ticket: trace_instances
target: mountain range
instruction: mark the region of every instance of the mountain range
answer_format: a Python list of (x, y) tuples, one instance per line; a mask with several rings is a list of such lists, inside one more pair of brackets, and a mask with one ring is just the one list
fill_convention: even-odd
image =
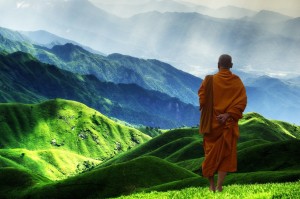
[(0, 55), (1, 85), (1, 102), (23, 102), (27, 103), (40, 102), (46, 99), (61, 98), (75, 100), (86, 104), (94, 108), (111, 117), (117, 118), (137, 125), (141, 124), (147, 126), (166, 128), (185, 125), (190, 126), (198, 125), (199, 112), (198, 108), (190, 104), (183, 103), (178, 99), (156, 91), (146, 90), (135, 84), (117, 84), (106, 82), (102, 82), (92, 75), (81, 75), (72, 73), (58, 68), (53, 65), (43, 64), (28, 54), (21, 52), (16, 52), (8, 55)]
[[(155, 123), (162, 120), (150, 119), (157, 122), (145, 122), (146, 116), (143, 123), (155, 127), (166, 127), (188, 125), (196, 125), (198, 122), (199, 112), (197, 113), (198, 100), (197, 91), (201, 83), (201, 79), (177, 69), (166, 63), (156, 60), (142, 59), (115, 53), (107, 56), (92, 53), (73, 43), (67, 43), (63, 45), (56, 45), (51, 48), (37, 45), (31, 40), (21, 33), (7, 29), (1, 27), (0, 32), (0, 37), (2, 41), (0, 48), (7, 53), (11, 53), (20, 50), (31, 54), (38, 59), (43, 62), (55, 65), (62, 69), (70, 71), (74, 73), (86, 75), (92, 74), (101, 81), (110, 82), (121, 85), (125, 90), (121, 91), (117, 88), (118, 98), (107, 90), (102, 96), (116, 102), (121, 101), (130, 105), (122, 106), (127, 108), (132, 109), (135, 103), (143, 104), (142, 112), (147, 115), (151, 114), (157, 110), (150, 105), (141, 100), (140, 96), (136, 96), (134, 102), (123, 100), (125, 96), (134, 95), (128, 91), (135, 93), (145, 93), (146, 96), (161, 95), (152, 93), (146, 94), (149, 90), (159, 91), (173, 97), (177, 97), (179, 101), (192, 105), (193, 106), (183, 105), (179, 114), (161, 114), (154, 116), (159, 118), (168, 117), (164, 122)], [(294, 123), (299, 124), (300, 109), (295, 102), (300, 100), (299, 84), (297, 78), (289, 79), (281, 79), (244, 72), (234, 66), (234, 73), (238, 74), (244, 82), (248, 96), (248, 104), (246, 112), (258, 112), (269, 118), (288, 121)], [(96, 104), (93, 99), (86, 100), (81, 98), (70, 98), (87, 104), (111, 116), (124, 120), (125, 114), (115, 115), (113, 111), (109, 111), (101, 109)], [(131, 114), (126, 120), (136, 124), (136, 117), (140, 114)], [(126, 87), (141, 87), (147, 90), (137, 92), (132, 89), (126, 91)], [(52, 96), (64, 98), (67, 95), (58, 93)], [(10, 100), (18, 101), (21, 96), (15, 95), (15, 98), (11, 97)], [(85, 92), (91, 92), (86, 89), (80, 89), (76, 93)], [(168, 107), (167, 103), (157, 103)], [(54, 36), (49, 35), (48, 42)], [(30, 102), (27, 100), (18, 102)], [(98, 93), (103, 91), (92, 91)], [(169, 98), (174, 102), (177, 100)], [(165, 97), (158, 97), (164, 100)], [(174, 112), (176, 108), (171, 108)], [(172, 121), (175, 117), (176, 122)], [(185, 108), (194, 106), (194, 108)], [(32, 102), (38, 102), (34, 100)]]
[(217, 9), (213, 9), (205, 6), (192, 3), (184, 1), (168, 0), (158, 0), (160, 1), (155, 0), (149, 1), (150, 0), (136, 2), (128, 1), (117, 1), (119, 2), (113, 1), (105, 2), (101, 1), (101, 2), (94, 0), (89, 1), (94, 4), (98, 7), (108, 12), (121, 17), (130, 17), (139, 14), (153, 11), (166, 12), (196, 12), (210, 16), (214, 17), (223, 18), (241, 18), (247, 16), (252, 16), (257, 12), (248, 9), (231, 6), (222, 7)]
[[(112, 54), (108, 56), (104, 56), (90, 52), (77, 45), (71, 43), (67, 43), (62, 45), (56, 45), (50, 48), (43, 46), (36, 45), (37, 41), (33, 42), (28, 38), (18, 32), (12, 31), (4, 28), (0, 28), (0, 33), (2, 36), (2, 43), (0, 49), (4, 50), (10, 53), (20, 50), (19, 51), (30, 53), (41, 61), (45, 63), (53, 64), (62, 69), (81, 74), (91, 74), (96, 76), (99, 80), (109, 82), (130, 84), (133, 83), (138, 85), (144, 88), (163, 92), (173, 97), (176, 97), (187, 103), (196, 105), (197, 97), (195, 94), (201, 82), (201, 79), (175, 68), (170, 65), (157, 60), (146, 60), (118, 54)], [(50, 43), (57, 41), (57, 37), (55, 37), (51, 34), (46, 35), (44, 32), (44, 35)]]
[[(16, 0), (1, 4), (1, 12), (3, 16), (0, 22), (1, 26), (19, 30), (45, 30), (55, 34), (81, 43), (105, 54), (118, 53), (144, 58), (154, 58), (171, 64), (183, 70), (193, 74), (203, 74), (215, 69), (215, 63), (219, 55), (226, 52), (232, 55), (234, 59), (234, 64), (242, 69), (249, 66), (257, 70), (263, 69), (269, 73), (280, 70), (289, 73), (299, 68), (299, 55), (300, 51), (299, 38), (295, 34), (299, 29), (299, 18), (293, 18), (269, 11), (263, 11), (244, 18), (232, 19), (217, 18), (208, 16), (203, 13), (179, 12), (160, 12), (156, 11), (145, 13), (140, 13), (129, 18), (120, 18), (97, 7), (87, 0), (73, 1), (62, 1), (52, 0), (48, 2), (32, 1), (22, 4)], [(77, 10), (76, 17), (73, 10)]]

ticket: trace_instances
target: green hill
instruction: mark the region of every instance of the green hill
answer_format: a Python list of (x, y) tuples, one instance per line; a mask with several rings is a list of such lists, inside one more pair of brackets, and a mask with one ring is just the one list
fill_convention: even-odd
[[(241, 165), (244, 169), (242, 161), (252, 154), (248, 162), (253, 160), (257, 161), (265, 155), (272, 155), (263, 153), (259, 150), (264, 150), (269, 147), (279, 150), (283, 142), (290, 146), (290, 150), (281, 152), (281, 164), (288, 163), (288, 159), (283, 157), (285, 156), (291, 158), (295, 156), (295, 162), (291, 164), (300, 163), (297, 157), (298, 153), (293, 153), (293, 147), (297, 147), (298, 143), (297, 142), (300, 137), (300, 127), (290, 124), (276, 121), (271, 121), (256, 113), (249, 113), (244, 115), (243, 119), (239, 121), (240, 133), (240, 138), (238, 143), (239, 159)], [(169, 131), (156, 137), (132, 150), (122, 153), (103, 163), (99, 166), (105, 166), (130, 160), (138, 157), (150, 155), (162, 158), (192, 171), (199, 172), (200, 167), (204, 154), (202, 144), (202, 137), (198, 133), (198, 128), (186, 128), (184, 129), (178, 129)], [(274, 155), (269, 157), (273, 161), (271, 164), (277, 161)], [(258, 170), (262, 170), (263, 164), (262, 167), (254, 167)]]
[(241, 142), (246, 141), (257, 139), (260, 139), (268, 141), (279, 141), (288, 140), (292, 138), (295, 138), (300, 139), (300, 127), (295, 125), (290, 124), (285, 122), (270, 120), (267, 119), (257, 113), (247, 113), (249, 114), (245, 114), (243, 118), (239, 121), (241, 134), (240, 139)]
[(148, 188), (153, 186), (171, 183), (179, 183), (184, 180), (197, 178), (198, 184), (204, 184), (205, 180), (200, 178), (195, 174), (161, 159), (153, 157), (145, 157), (141, 158), (138, 158), (128, 162), (103, 168), (98, 168), (74, 177), (69, 178), (65, 180), (33, 187), (27, 191), (20, 193), (20, 197), (41, 198), (71, 198), (75, 196), (79, 198), (100, 198), (115, 197), (124, 194), (129, 194), (136, 191)]
[[(133, 129), (117, 124), (94, 110), (76, 102), (61, 100), (52, 100), (41, 104), (31, 105), (10, 104), (2, 105), (0, 111), (7, 110), (0, 115), (9, 116), (11, 125), (9, 129), (5, 117), (1, 118), (1, 132), (5, 132), (1, 141), (0, 158), (1, 170), (10, 172), (10, 175), (24, 176), (24, 178), (16, 178), (16, 186), (10, 181), (1, 184), (0, 197), (21, 198), (69, 198), (75, 196), (83, 198), (99, 198), (114, 197), (139, 192), (157, 190), (162, 191), (182, 189), (188, 187), (199, 187), (207, 186), (207, 180), (197, 175), (201, 170), (200, 166), (203, 159), (202, 138), (198, 133), (198, 128), (185, 128), (170, 130), (152, 139)], [(300, 177), (299, 138), (299, 127), (291, 124), (268, 120), (255, 113), (248, 113), (239, 123), (241, 130), (241, 138), (238, 145), (238, 172), (228, 175), (225, 185), (277, 182), (287, 182), (298, 181)], [(105, 142), (110, 156), (101, 156)], [(94, 135), (97, 135), (101, 148), (95, 142)], [(7, 174), (1, 173), (0, 178), (6, 180)], [(140, 138), (139, 145), (135, 147), (137, 138)], [(109, 136), (105, 138), (106, 132), (110, 132)], [(55, 142), (51, 139), (57, 135)], [(78, 145), (74, 145), (73, 141), (77, 141)], [(56, 179), (64, 179), (59, 181), (52, 181)], [(85, 134), (80, 135), (86, 128)], [(113, 159), (106, 159), (113, 156)], [(30, 135), (35, 134), (34, 138)], [(16, 187), (19, 191), (15, 192)]]
[(69, 175), (78, 172), (85, 162), (91, 165), (96, 164), (103, 160), (110, 158), (150, 139), (150, 137), (137, 130), (115, 122), (98, 112), (78, 102), (57, 99), (38, 104), (0, 104), (0, 127), (1, 137), (0, 144), (1, 166), (11, 166), (16, 165), (34, 170), (38, 173), (52, 179), (59, 178), (64, 178)]

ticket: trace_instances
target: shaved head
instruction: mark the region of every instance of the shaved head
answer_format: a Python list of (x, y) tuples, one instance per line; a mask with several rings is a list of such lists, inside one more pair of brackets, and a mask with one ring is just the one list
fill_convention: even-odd
[(231, 56), (227, 54), (224, 54), (220, 56), (219, 59), (218, 63), (218, 67), (229, 68), (231, 68), (233, 64), (232, 65), (232, 60)]

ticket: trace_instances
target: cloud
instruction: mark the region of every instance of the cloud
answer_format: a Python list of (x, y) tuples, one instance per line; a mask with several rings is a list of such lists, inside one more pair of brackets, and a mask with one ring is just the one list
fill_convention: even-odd
[(20, 1), (22, 2), (17, 2), (17, 6), (16, 4), (17, 8), (25, 8), (30, 7), (30, 4), (25, 2), (26, 1)]

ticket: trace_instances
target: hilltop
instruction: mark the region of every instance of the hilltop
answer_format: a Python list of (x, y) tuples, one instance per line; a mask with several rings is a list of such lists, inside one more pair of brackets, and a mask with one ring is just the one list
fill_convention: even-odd
[(126, 151), (136, 146), (149, 140), (150, 137), (133, 128), (128, 127), (115, 122), (97, 111), (77, 102), (59, 99), (55, 99), (38, 104), (0, 104), (0, 128), (1, 136), (0, 145), (1, 165), (6, 167), (16, 166), (19, 168), (26, 168), (51, 179), (62, 178), (80, 171), (80, 167), (87, 167), (92, 166), (112, 157), (121, 152)]

